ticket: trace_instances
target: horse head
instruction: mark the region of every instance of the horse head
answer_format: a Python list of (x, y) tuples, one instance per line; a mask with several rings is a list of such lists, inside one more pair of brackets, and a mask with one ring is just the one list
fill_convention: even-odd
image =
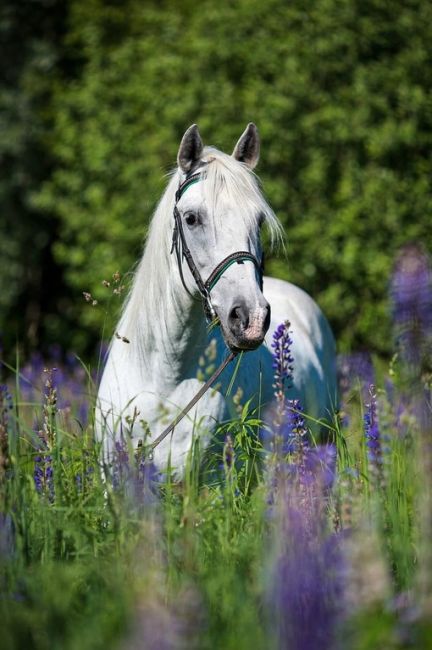
[(276, 218), (261, 193), (253, 170), (259, 159), (259, 135), (255, 125), (250, 123), (238, 141), (231, 156), (210, 147), (204, 147), (197, 126), (193, 124), (183, 136), (178, 153), (178, 188), (174, 207), (175, 225), (173, 243), (177, 253), (180, 272), (184, 286), (189, 292), (201, 293), (208, 317), (218, 319), (226, 343), (232, 350), (249, 350), (257, 348), (263, 341), (270, 323), (270, 307), (262, 292), (262, 253), (260, 239), (260, 227), (265, 220), (276, 230)]

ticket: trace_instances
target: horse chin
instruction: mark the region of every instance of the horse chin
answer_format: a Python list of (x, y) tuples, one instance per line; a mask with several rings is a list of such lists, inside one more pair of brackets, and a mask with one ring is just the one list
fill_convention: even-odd
[(229, 332), (224, 329), (222, 330), (224, 339), (231, 351), (235, 352), (248, 351), (252, 351), (256, 349), (263, 343), (264, 339), (264, 335), (257, 338), (239, 337), (235, 337)]

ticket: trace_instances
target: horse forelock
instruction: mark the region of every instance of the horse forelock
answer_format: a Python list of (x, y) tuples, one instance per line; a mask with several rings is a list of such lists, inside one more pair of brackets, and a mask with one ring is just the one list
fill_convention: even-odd
[[(203, 187), (204, 197), (210, 213), (214, 218), (221, 214), (217, 207), (222, 203), (235, 209), (236, 218), (241, 220), (247, 231), (253, 236), (258, 234), (258, 224), (265, 222), (270, 232), (272, 243), (282, 242), (282, 229), (272, 209), (261, 192), (259, 179), (247, 165), (238, 161), (234, 158), (212, 147), (205, 147), (202, 160), (207, 163), (204, 173), (207, 181)], [(223, 221), (219, 225), (223, 227)]]

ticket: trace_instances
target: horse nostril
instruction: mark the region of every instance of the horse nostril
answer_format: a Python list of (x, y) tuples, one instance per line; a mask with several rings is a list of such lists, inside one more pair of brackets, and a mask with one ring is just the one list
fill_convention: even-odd
[(240, 317), (240, 311), (239, 307), (233, 307), (231, 311), (229, 316), (230, 320), (238, 320)]
[(249, 317), (247, 309), (241, 305), (235, 305), (231, 310), (229, 314), (229, 321), (232, 327), (241, 327), (245, 329), (248, 327), (249, 321)]

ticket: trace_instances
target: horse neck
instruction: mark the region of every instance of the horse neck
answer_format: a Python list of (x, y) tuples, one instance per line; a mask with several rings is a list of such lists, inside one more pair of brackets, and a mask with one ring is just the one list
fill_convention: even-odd
[(155, 259), (153, 244), (150, 239), (137, 272), (130, 299), (123, 318), (124, 328), (130, 335), (131, 344), (130, 351), (133, 361), (137, 359), (144, 373), (151, 376), (151, 381), (160, 386), (177, 385), (183, 378), (196, 376), (199, 357), (205, 348), (207, 336), (206, 327), (201, 301), (195, 300), (189, 295), (181, 283), (175, 257), (161, 251), (158, 261), (165, 263), (164, 271), (155, 272)]

